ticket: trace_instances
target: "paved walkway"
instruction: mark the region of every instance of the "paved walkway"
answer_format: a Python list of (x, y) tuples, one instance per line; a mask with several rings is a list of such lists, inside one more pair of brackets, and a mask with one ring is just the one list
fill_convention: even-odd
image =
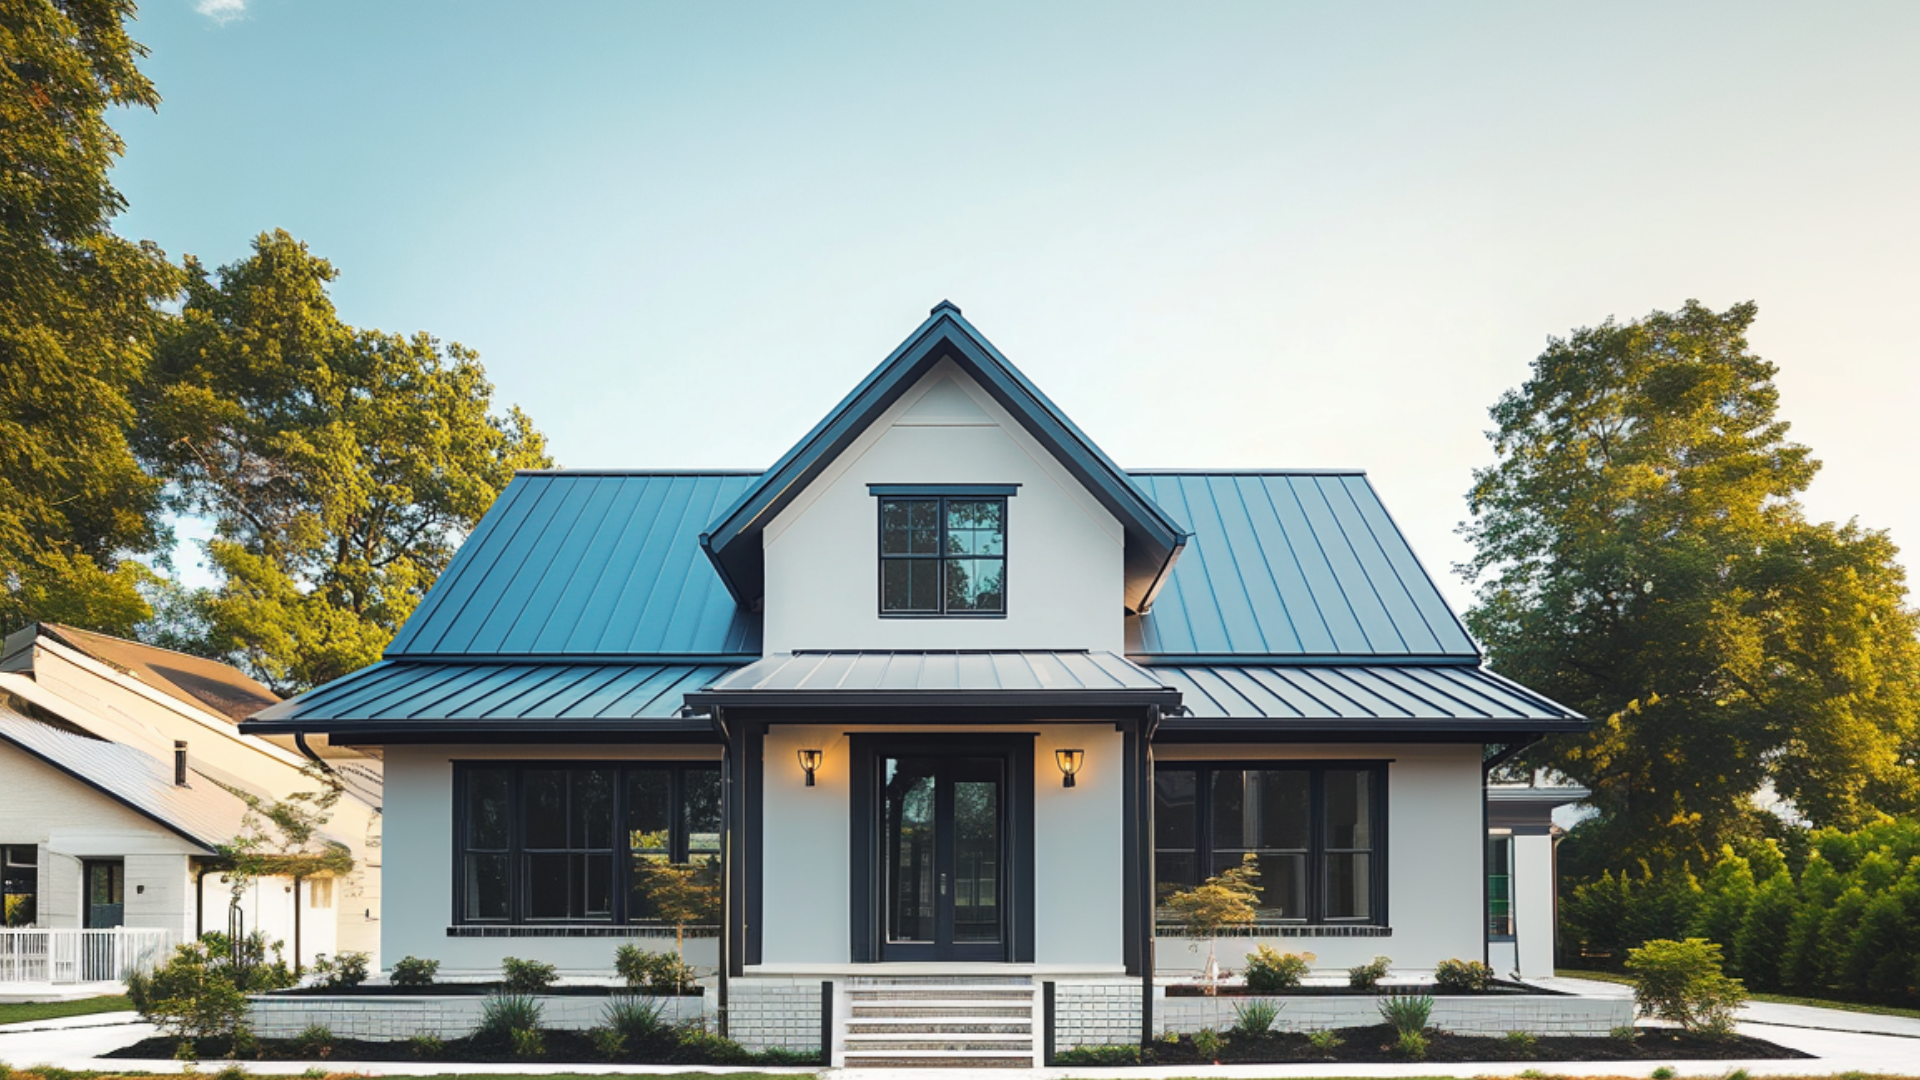
[[(1797, 1006), (1754, 1004), (1743, 1010), (1740, 1032), (1813, 1055), (1813, 1059), (1770, 1061), (1685, 1061), (1633, 1063), (1519, 1062), (1496, 1064), (1278, 1065), (1112, 1069), (1060, 1068), (1028, 1071), (1027, 1077), (1143, 1080), (1202, 1075), (1238, 1080), (1341, 1076), (1370, 1078), (1515, 1076), (1530, 1071), (1573, 1076), (1646, 1077), (1663, 1064), (1685, 1077), (1721, 1077), (1738, 1068), (1753, 1076), (1828, 1075), (1855, 1072), (1920, 1077), (1920, 1020)], [(155, 1030), (132, 1013), (108, 1013), (0, 1026), (0, 1061), (20, 1068), (44, 1064), (76, 1070), (176, 1073), (184, 1070), (181, 1062), (102, 1060), (98, 1056), (150, 1036)], [(726, 1067), (499, 1064), (325, 1062), (247, 1062), (248, 1071), (263, 1075), (297, 1075), (317, 1065), (330, 1071), (395, 1076), (477, 1073), (537, 1076), (558, 1073), (589, 1074), (728, 1073), (744, 1070)], [(928, 1072), (863, 1070), (855, 1074), (863, 1080), (925, 1080)], [(751, 1071), (803, 1074), (826, 1070), (760, 1068)]]

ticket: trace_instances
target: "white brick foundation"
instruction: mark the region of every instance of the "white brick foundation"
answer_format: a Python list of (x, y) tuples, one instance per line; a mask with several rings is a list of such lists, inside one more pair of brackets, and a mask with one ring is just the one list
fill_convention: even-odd
[(817, 978), (754, 976), (733, 979), (729, 982), (727, 1032), (729, 1037), (748, 1049), (757, 1051), (775, 1048), (798, 1051), (819, 1049), (821, 1040), (822, 981)]
[(1127, 981), (1082, 982), (1055, 982), (1054, 1015), (1054, 1044), (1056, 1051), (1080, 1046), (1139, 1045), (1141, 1036), (1141, 985), (1138, 979)]
[[(335, 1037), (376, 1041), (400, 1041), (426, 1032), (446, 1041), (471, 1034), (479, 1022), (485, 999), (480, 995), (436, 996), (430, 994), (399, 996), (256, 995), (249, 1000), (253, 1033), (264, 1038), (289, 1038), (316, 1024), (327, 1027)], [(543, 1008), (543, 1025), (553, 1029), (584, 1030), (600, 1025), (609, 1000), (608, 996), (534, 995)], [(699, 1022), (705, 1017), (707, 996), (649, 998), (663, 1005), (662, 1018), (672, 1023)]]
[[(1515, 994), (1435, 997), (1430, 1026), (1458, 1035), (1500, 1037), (1512, 1031), (1561, 1036), (1607, 1036), (1614, 1028), (1633, 1023), (1633, 1002), (1626, 998)], [(1259, 999), (1283, 1005), (1273, 1027), (1278, 1031), (1302, 1031), (1383, 1024), (1377, 1005), (1380, 998), (1372, 995), (1188, 997), (1166, 997), (1156, 994), (1154, 1023), (1157, 1031), (1172, 1030), (1184, 1034), (1210, 1027), (1225, 1029), (1235, 1022), (1234, 1006)]]

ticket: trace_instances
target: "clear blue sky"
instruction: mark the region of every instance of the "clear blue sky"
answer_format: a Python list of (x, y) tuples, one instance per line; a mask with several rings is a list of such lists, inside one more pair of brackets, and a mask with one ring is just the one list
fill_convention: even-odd
[(1896, 542), (1920, 547), (1920, 350), (1913, 329), (1920, 265), (1920, 4), (690, 4), (145, 0), (135, 29), (164, 100), (158, 113), (123, 113), (122, 232), (216, 264), (240, 258), (258, 231), (283, 226), (340, 267), (335, 302), (353, 324), (431, 333), (478, 348), (502, 399), (527, 407), (565, 466), (766, 466), (947, 297), (1125, 466), (1364, 466), (1456, 604), (1468, 593), (1450, 572), (1471, 469), (1489, 462), (1486, 409), (1555, 333), (1684, 303), (1760, 302), (1757, 350), (1780, 365), (1785, 417), (1827, 465), (1806, 501), (1812, 515), (1891, 529)]

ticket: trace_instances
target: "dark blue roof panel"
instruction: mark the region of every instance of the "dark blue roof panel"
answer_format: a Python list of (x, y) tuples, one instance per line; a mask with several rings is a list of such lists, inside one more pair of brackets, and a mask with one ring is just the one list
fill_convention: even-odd
[(761, 650), (760, 615), (739, 609), (702, 553), (698, 538), (711, 519), (740, 496), (758, 473), (658, 473), (546, 472), (517, 475), (390, 646), (388, 657), (757, 656)]
[(1478, 650), (1423, 568), (1363, 474), (1356, 472), (1144, 472), (1132, 473), (1134, 481), (1193, 534), (1149, 615), (1127, 619), (1127, 653), (1136, 656), (1359, 657), (1478, 659)]
[(416, 726), (564, 722), (596, 723), (675, 720), (685, 695), (731, 670), (727, 664), (710, 663), (574, 663), (552, 660), (527, 663), (418, 661), (384, 661), (260, 713), (250, 723), (265, 731), (316, 728), (351, 732), (355, 724), (410, 724)]

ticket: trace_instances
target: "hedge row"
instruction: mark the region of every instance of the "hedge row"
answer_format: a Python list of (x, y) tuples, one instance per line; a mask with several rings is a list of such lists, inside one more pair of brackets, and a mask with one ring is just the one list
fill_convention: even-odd
[(1569, 965), (1619, 963), (1629, 949), (1651, 939), (1701, 937), (1722, 945), (1730, 972), (1754, 990), (1900, 1001), (1920, 1000), (1920, 821), (1902, 820), (1874, 824), (1851, 833), (1823, 829), (1809, 835), (1809, 850), (1797, 873), (1774, 840), (1755, 843), (1740, 853), (1726, 846), (1702, 879), (1685, 866), (1659, 874), (1611, 875), (1571, 889), (1562, 897), (1560, 946)]

